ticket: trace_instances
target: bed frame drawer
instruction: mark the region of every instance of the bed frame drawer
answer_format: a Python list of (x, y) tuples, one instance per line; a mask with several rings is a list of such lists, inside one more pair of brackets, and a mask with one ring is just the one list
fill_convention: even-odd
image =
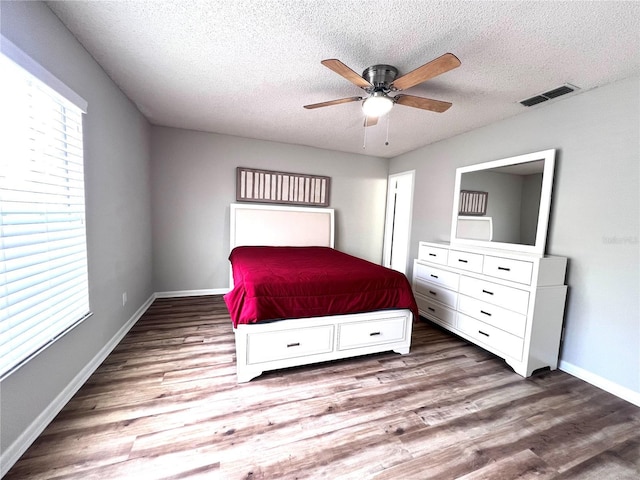
[(391, 343), (404, 340), (406, 335), (406, 322), (408, 321), (406, 317), (393, 318), (366, 322), (348, 323), (339, 325), (338, 336), (338, 350), (342, 350), (386, 343)]
[(331, 352), (333, 348), (334, 326), (330, 325), (315, 327), (295, 329), (289, 331), (279, 331), (248, 334), (247, 363), (252, 364), (305, 356)]

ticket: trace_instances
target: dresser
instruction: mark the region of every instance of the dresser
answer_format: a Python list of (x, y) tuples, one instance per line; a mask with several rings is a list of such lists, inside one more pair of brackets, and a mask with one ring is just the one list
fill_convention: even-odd
[(520, 375), (528, 377), (536, 370), (546, 367), (557, 369), (567, 287), (564, 283), (567, 261), (566, 257), (544, 256), (493, 249), (426, 242), (420, 242), (418, 258), (414, 260), (412, 284), (420, 315), (450, 331), (504, 359)]

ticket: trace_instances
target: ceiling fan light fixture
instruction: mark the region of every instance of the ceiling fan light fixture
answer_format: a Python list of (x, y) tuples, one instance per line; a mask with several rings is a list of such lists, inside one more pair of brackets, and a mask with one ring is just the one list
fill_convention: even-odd
[(392, 98), (388, 96), (383, 92), (374, 92), (371, 96), (364, 100), (362, 106), (362, 110), (367, 117), (381, 117), (388, 113), (392, 108), (394, 103)]

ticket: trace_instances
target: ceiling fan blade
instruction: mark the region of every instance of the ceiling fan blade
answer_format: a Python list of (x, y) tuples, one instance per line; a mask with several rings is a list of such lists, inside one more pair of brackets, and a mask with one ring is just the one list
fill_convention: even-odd
[(364, 123), (364, 127), (367, 127), (376, 125), (378, 122), (378, 117), (374, 117), (368, 116), (369, 117), (365, 117)]
[(352, 102), (362, 100), (362, 97), (351, 97), (347, 98), (340, 99), (324, 102), (313, 104), (303, 106), (306, 109), (312, 109), (329, 106)]
[(461, 63), (459, 59), (451, 53), (447, 53), (426, 64), (400, 77), (390, 85), (397, 90), (405, 90), (416, 85), (448, 71), (458, 67)]
[(394, 102), (402, 105), (440, 113), (444, 112), (452, 106), (451, 102), (447, 102), (426, 98), (410, 95), (400, 94), (394, 97)]
[(354, 71), (339, 60), (335, 59), (328, 59), (326, 60), (322, 60), (321, 63), (328, 68), (337, 73), (352, 83), (361, 88), (370, 88), (374, 86), (368, 81)]

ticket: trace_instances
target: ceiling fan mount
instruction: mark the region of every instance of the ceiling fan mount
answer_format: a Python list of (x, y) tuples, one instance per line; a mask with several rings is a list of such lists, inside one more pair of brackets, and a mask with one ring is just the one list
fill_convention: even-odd
[(396, 67), (385, 64), (376, 64), (365, 69), (361, 76), (339, 60), (335, 59), (328, 59), (320, 62), (325, 66), (367, 92), (367, 97), (356, 96), (303, 106), (307, 109), (312, 109), (363, 100), (363, 110), (366, 116), (365, 121), (365, 126), (371, 126), (376, 124), (379, 117), (385, 114), (396, 104), (442, 113), (450, 108), (452, 104), (448, 102), (410, 95), (400, 94), (389, 97), (389, 93), (405, 90), (441, 74), (458, 67), (461, 63), (457, 57), (451, 53), (447, 53), (398, 78), (399, 71)]
[(398, 75), (398, 69), (390, 65), (383, 64), (379, 64), (368, 67), (364, 70), (361, 77), (368, 81), (372, 86), (372, 87), (364, 89), (369, 93), (380, 90), (387, 92), (391, 91), (391, 85)]

